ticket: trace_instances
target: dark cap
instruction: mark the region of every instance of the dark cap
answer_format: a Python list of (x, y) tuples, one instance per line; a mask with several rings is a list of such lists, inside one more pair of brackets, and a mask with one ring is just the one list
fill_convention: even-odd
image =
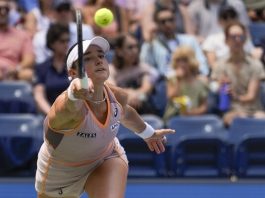
[(63, 8), (69, 8), (70, 9), (72, 5), (71, 1), (69, 0), (53, 0), (53, 8), (57, 10), (59, 10)]

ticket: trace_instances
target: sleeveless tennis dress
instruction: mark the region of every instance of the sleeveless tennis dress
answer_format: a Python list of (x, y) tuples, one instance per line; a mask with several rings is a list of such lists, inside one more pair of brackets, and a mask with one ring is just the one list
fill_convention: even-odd
[(122, 107), (117, 101), (114, 95), (109, 88), (105, 85), (105, 94), (107, 97), (107, 101), (108, 111), (106, 120), (104, 124), (100, 123), (94, 115), (87, 104), (86, 106), (87, 111), (84, 119), (77, 128), (70, 130), (64, 130), (58, 131), (52, 130), (49, 126), (47, 117), (44, 122), (44, 142), (39, 152), (38, 156), (35, 187), (37, 192), (42, 194), (43, 193), (49, 196), (56, 197), (71, 196), (78, 197), (83, 193), (85, 184), (88, 176), (90, 175), (92, 171), (106, 160), (115, 157), (121, 157), (124, 161), (126, 166), (128, 166), (128, 161), (124, 150), (116, 137), (119, 128), (122, 111)]

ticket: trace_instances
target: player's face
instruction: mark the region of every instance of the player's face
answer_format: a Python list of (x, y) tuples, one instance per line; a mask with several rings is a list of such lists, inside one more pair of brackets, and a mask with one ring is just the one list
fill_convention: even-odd
[(89, 77), (91, 78), (93, 82), (96, 82), (101, 83), (107, 80), (109, 76), (109, 68), (108, 63), (105, 57), (105, 53), (103, 52), (101, 48), (95, 45), (91, 45), (84, 54), (84, 66), (88, 76)]

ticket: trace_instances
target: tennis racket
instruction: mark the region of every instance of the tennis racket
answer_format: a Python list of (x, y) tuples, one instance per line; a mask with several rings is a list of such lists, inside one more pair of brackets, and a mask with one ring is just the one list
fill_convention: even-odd
[(78, 76), (81, 80), (81, 87), (85, 89), (88, 89), (88, 78), (85, 71), (83, 63), (83, 41), (82, 34), (83, 36), (82, 29), (82, 15), (80, 10), (76, 10), (75, 12), (76, 16), (77, 32), (77, 36), (78, 54)]

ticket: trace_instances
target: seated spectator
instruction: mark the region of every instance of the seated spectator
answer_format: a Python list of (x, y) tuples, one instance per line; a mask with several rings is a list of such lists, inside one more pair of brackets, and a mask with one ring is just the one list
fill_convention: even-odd
[(145, 10), (143, 19), (142, 20), (142, 26), (144, 39), (145, 41), (149, 41), (151, 40), (153, 28), (155, 27), (155, 22), (153, 21), (153, 17), (152, 17), (157, 10), (163, 9), (165, 8), (170, 9), (175, 13), (176, 30), (179, 34), (180, 33), (194, 34), (194, 29), (192, 25), (192, 21), (190, 15), (189, 17), (188, 8), (188, 4), (182, 1), (168, 0), (156, 0), (153, 2), (149, 2), (149, 5), (147, 5)]
[(230, 53), (228, 57), (221, 60), (218, 63), (212, 74), (212, 79), (218, 81), (221, 88), (225, 84), (229, 85), (226, 91), (230, 97), (230, 107), (227, 112), (226, 111), (223, 118), (225, 123), (228, 127), (232, 123), (233, 119), (237, 117), (245, 117), (249, 116), (257, 118), (264, 118), (265, 114), (262, 107), (259, 95), (259, 91), (260, 85), (261, 80), (265, 78), (265, 74), (263, 66), (259, 60), (252, 57), (247, 54), (244, 50), (244, 46), (247, 36), (247, 32), (245, 27), (241, 23), (235, 22), (225, 27), (225, 36), (226, 42), (230, 50)]
[(144, 36), (142, 31), (146, 24), (147, 25), (149, 26), (151, 24), (148, 22), (152, 21), (152, 14), (148, 14), (149, 7), (154, 3), (154, 0), (116, 0), (117, 4), (126, 9), (127, 10), (128, 16), (129, 22), (128, 20), (129, 25), (128, 29), (129, 33), (133, 34), (138, 40), (138, 41), (142, 42)]
[(169, 78), (167, 84), (167, 92), (168, 104), (164, 116), (164, 120), (167, 120), (173, 116), (180, 115), (190, 116), (193, 115), (201, 115), (207, 113), (207, 103), (208, 89), (206, 84), (200, 79), (198, 75), (199, 71), (199, 64), (195, 56), (194, 50), (190, 47), (186, 46), (181, 46), (175, 50), (172, 56), (172, 68), (174, 69), (175, 75)]
[[(69, 26), (68, 27), (70, 32), (70, 40), (69, 47), (76, 43), (77, 41), (77, 31), (76, 24), (73, 20), (73, 8), (71, 2), (68, 0), (54, 0), (53, 5), (52, 5), (55, 12), (54, 13), (54, 22)], [(35, 35), (33, 39), (34, 52), (35, 52), (36, 59), (36, 63), (41, 63), (51, 56), (52, 55), (52, 51), (46, 47), (46, 37), (48, 29), (44, 29), (35, 34)], [(91, 39), (94, 35), (94, 33), (92, 27), (83, 24), (82, 28), (83, 34), (83, 39)]]
[(196, 57), (199, 62), (199, 71), (201, 75), (208, 76), (209, 70), (206, 59), (202, 50), (198, 42), (193, 36), (185, 34), (181, 34), (177, 33), (176, 28), (176, 24), (175, 19), (176, 21), (175, 13), (171, 9), (165, 8), (161, 8), (160, 10), (156, 10), (154, 14), (154, 20), (157, 25), (157, 30), (156, 34), (153, 39), (149, 42), (144, 42), (141, 48), (141, 55), (140, 53), (141, 60), (157, 68), (161, 75), (170, 75), (172, 69), (170, 66), (171, 55), (173, 51), (177, 48), (183, 45), (187, 45), (193, 48), (195, 52)]
[(36, 66), (36, 70), (35, 74), (36, 80), (34, 88), (34, 97), (36, 101), (37, 106), (39, 110), (42, 114), (46, 115), (50, 108), (52, 103), (55, 101), (56, 97), (64, 91), (69, 85), (67, 69), (65, 64), (65, 60), (68, 47), (70, 39), (70, 33), (68, 27), (64, 25), (55, 23), (51, 25), (48, 31), (47, 36), (47, 47), (53, 52), (53, 56), (44, 62)]
[[(219, 11), (219, 16), (218, 14), (219, 22), (220, 26), (222, 27), (223, 31), (211, 35), (206, 38), (202, 44), (202, 48), (204, 51), (208, 60), (208, 62), (212, 70), (216, 65), (216, 63), (220, 58), (225, 57), (229, 55), (229, 49), (225, 41), (224, 28), (230, 23), (236, 21), (238, 21), (238, 15), (236, 11), (233, 7), (229, 6), (223, 6)], [(249, 54), (253, 55), (255, 57), (259, 58), (261, 53), (262, 52), (258, 52), (254, 46), (250, 38), (248, 37), (246, 42), (244, 46), (244, 50)]]
[(49, 26), (52, 21), (53, 21), (54, 17), (53, 1), (57, 1), (55, 0), (38, 0), (37, 4), (26, 14), (25, 19), (24, 27), (30, 34), (32, 39), (36, 32), (43, 30), (44, 29), (48, 29)]
[(249, 23), (249, 19), (246, 10), (246, 8), (242, 0), (195, 0), (190, 3), (189, 8), (189, 12), (193, 22), (195, 30), (195, 34), (196, 34), (199, 41), (200, 42), (201, 42), (208, 36), (215, 33), (222, 31), (222, 29), (219, 23), (218, 22), (218, 11), (221, 7), (226, 6), (231, 6), (235, 9), (239, 16), (239, 20), (247, 27)]
[(0, 80), (25, 80), (31, 82), (33, 75), (33, 71), (34, 57), (32, 44), (31, 39), (28, 33), (22, 30), (17, 29), (9, 24), (9, 20), (10, 0), (0, 0), (0, 41), (1, 45), (0, 46)]
[(248, 13), (249, 19), (250, 17), (251, 22), (265, 22), (265, 1), (255, 0), (244, 0), (244, 2), (246, 6)]
[(110, 77), (109, 82), (117, 85), (124, 88), (128, 94), (128, 101), (130, 105), (137, 109), (140, 114), (147, 113), (154, 113), (154, 109), (151, 105), (149, 101), (151, 94), (157, 79), (158, 79), (158, 73), (155, 69), (139, 60), (139, 45), (135, 37), (131, 35), (127, 34), (123, 34), (118, 36), (115, 43), (115, 50), (113, 62), (110, 66)]

